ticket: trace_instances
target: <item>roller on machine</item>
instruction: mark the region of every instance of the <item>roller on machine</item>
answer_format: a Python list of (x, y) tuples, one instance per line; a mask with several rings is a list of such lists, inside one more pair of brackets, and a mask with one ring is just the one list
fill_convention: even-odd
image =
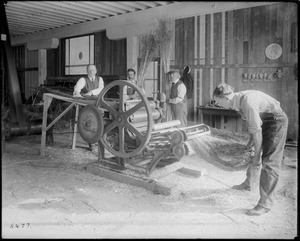
[[(79, 114), (78, 123), (78, 130), (81, 136), (86, 142), (91, 143), (98, 142), (99, 150), (98, 158), (101, 163), (106, 164), (110, 164), (124, 168), (133, 169), (137, 168), (144, 171), (146, 175), (150, 175), (160, 161), (172, 160), (179, 161), (182, 157), (194, 153), (189, 146), (188, 141), (210, 133), (210, 127), (204, 124), (200, 124), (187, 127), (178, 127), (181, 123), (177, 120), (164, 122), (164, 118), (166, 113), (166, 95), (161, 92), (158, 99), (148, 99), (137, 85), (123, 80), (116, 80), (105, 86), (94, 105), (88, 105), (82, 108)], [(137, 98), (133, 100), (127, 100), (125, 91), (129, 87), (136, 92)], [(108, 98), (107, 93), (112, 90), (118, 91), (119, 95), (117, 99)], [(105, 156), (107, 150), (111, 154), (109, 159)]]

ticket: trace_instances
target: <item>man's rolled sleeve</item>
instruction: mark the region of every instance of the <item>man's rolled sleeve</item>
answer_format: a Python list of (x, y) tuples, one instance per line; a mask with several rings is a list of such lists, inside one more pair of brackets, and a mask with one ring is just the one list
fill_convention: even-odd
[(74, 87), (74, 90), (73, 95), (80, 94), (81, 90), (84, 88), (85, 84), (85, 80), (82, 76), (82, 78), (80, 78)]

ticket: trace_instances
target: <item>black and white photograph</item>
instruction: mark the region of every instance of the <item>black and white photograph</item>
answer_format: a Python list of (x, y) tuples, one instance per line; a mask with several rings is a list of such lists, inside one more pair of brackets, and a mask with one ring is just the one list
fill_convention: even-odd
[(1, 239), (287, 239), (296, 239), (298, 235), (298, 164), (299, 112), (298, 89), (298, 1), (61, 1), (5, 1), (1, 2), (0, 76), (1, 80)]

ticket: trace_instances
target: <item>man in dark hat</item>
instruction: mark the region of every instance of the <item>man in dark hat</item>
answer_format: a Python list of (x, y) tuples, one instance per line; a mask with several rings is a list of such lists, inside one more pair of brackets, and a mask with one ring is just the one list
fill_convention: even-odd
[(168, 102), (170, 104), (172, 117), (173, 120), (180, 120), (182, 128), (183, 127), (187, 126), (187, 99), (186, 94), (187, 90), (185, 85), (184, 84), (180, 79), (180, 73), (178, 69), (171, 69), (168, 73), (171, 79), (172, 84), (170, 98)]

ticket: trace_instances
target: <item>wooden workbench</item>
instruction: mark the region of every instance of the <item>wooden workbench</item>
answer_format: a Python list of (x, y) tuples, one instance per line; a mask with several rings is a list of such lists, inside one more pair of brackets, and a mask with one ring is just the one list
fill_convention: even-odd
[[(212, 127), (220, 129), (224, 129), (234, 131), (240, 133), (242, 133), (243, 129), (243, 122), (239, 113), (233, 109), (229, 109), (214, 107), (201, 106), (197, 106), (197, 122), (206, 124)], [(206, 119), (205, 116), (209, 116)]]
[[(77, 125), (79, 110), (79, 106), (85, 106), (89, 104), (95, 105), (94, 104), (96, 103), (96, 99), (90, 99), (72, 98), (50, 93), (44, 93), (43, 96), (44, 103), (43, 116), (42, 128), (41, 147), (40, 154), (45, 156), (46, 138), (46, 132), (60, 119), (70, 110), (74, 107), (76, 108), (74, 129), (73, 134), (72, 150), (73, 149), (75, 149), (77, 134)], [(48, 114), (48, 110), (51, 103), (53, 99), (56, 99), (71, 103), (70, 104), (59, 116), (57, 116), (48, 126), (47, 124)]]

